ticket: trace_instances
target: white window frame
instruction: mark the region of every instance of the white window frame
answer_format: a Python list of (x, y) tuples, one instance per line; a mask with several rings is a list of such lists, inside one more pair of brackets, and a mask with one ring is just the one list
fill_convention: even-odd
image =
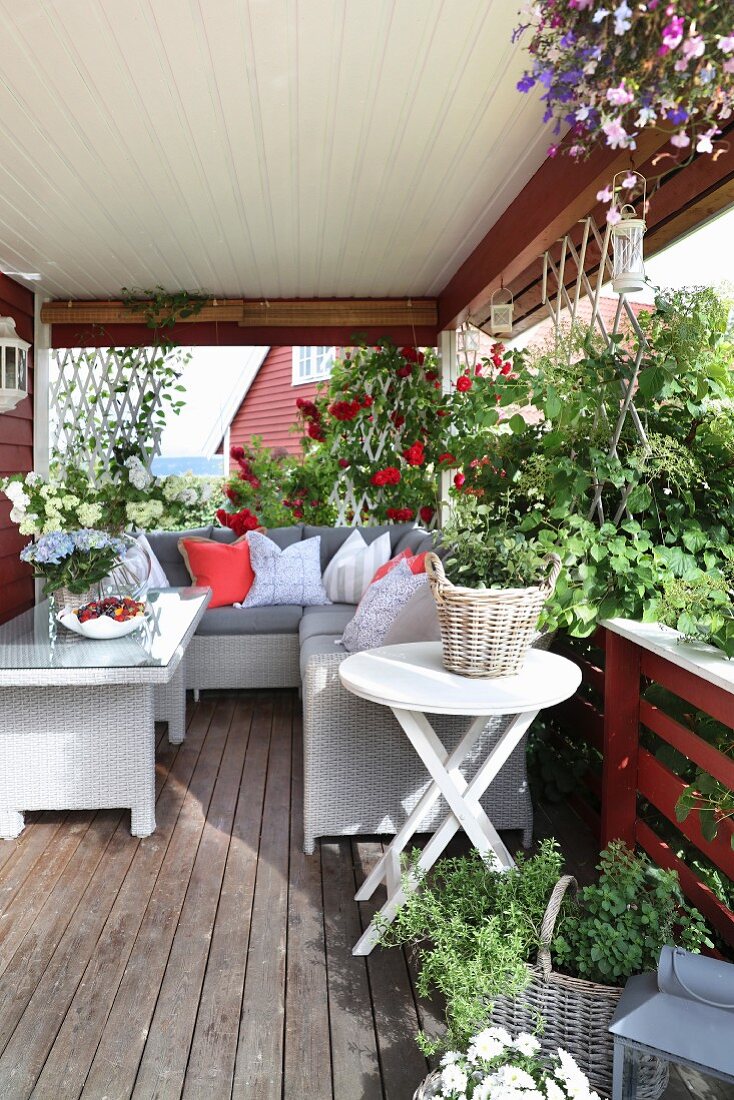
[(298, 386), (321, 381), (330, 377), (335, 357), (335, 348), (324, 346), (293, 346), (292, 353), (292, 386)]

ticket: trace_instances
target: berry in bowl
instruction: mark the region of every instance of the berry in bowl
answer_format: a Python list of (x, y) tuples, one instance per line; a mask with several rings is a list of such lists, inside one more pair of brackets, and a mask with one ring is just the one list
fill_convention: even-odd
[(122, 637), (138, 629), (145, 621), (146, 604), (128, 597), (119, 597), (109, 596), (102, 599), (92, 601), (75, 610), (64, 609), (58, 616), (59, 622), (70, 630), (89, 638), (106, 640)]

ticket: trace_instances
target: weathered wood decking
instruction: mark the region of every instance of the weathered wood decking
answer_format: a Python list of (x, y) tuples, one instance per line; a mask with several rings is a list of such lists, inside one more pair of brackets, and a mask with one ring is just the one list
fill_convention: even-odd
[[(351, 947), (373, 911), (352, 901), (356, 886), (383, 849), (378, 841), (325, 842), (311, 858), (301, 852), (300, 708), (294, 691), (210, 695), (190, 710), (187, 740), (178, 750), (161, 737), (158, 751), (157, 832), (142, 842), (130, 837), (128, 813), (36, 813), (19, 840), (0, 842), (0, 1098), (46, 1100), (148, 1098), (199, 1100), (408, 1100), (427, 1067), (413, 1040), (417, 1027), (436, 1028), (436, 1013), (415, 997), (409, 964), (401, 952), (376, 950), (368, 960), (352, 958)], [(576, 868), (583, 875), (594, 863), (593, 847), (564, 810), (552, 822), (558, 836), (577, 853)], [(539, 832), (551, 832), (550, 822), (540, 811)]]

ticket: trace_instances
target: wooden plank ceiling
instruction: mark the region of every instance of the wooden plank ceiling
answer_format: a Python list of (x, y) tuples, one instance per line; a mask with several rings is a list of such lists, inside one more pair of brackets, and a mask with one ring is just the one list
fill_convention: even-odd
[(116, 298), (123, 285), (199, 289), (218, 297), (254, 300), (301, 298), (434, 298), (542, 163), (549, 137), (540, 124), (540, 104), (514, 91), (524, 58), (509, 42), (517, 8), (504, 0), (308, 0), (223, 0), (183, 3), (179, 0), (27, 0), (4, 6), (4, 43), (0, 90), (0, 270), (38, 275), (34, 287), (50, 298)]

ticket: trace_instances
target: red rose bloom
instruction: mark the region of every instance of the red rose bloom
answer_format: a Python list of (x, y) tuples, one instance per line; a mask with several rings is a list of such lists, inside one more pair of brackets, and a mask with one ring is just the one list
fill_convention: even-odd
[(491, 353), (501, 355), (506, 350), (505, 345), (501, 342), (494, 342), (491, 347)]
[(424, 355), (418, 348), (405, 346), (400, 349), (400, 353), (405, 360), (412, 363), (416, 363), (422, 365), (424, 361)]
[(313, 401), (305, 398), (297, 398), (296, 403), (297, 407), (301, 412), (305, 420), (318, 420), (320, 416), (318, 408)]
[(362, 402), (362, 406), (366, 408), (370, 408), (374, 404), (374, 400), (371, 395), (368, 394), (363, 397)]
[(420, 442), (416, 442), (402, 453), (410, 466), (421, 466), (425, 460), (425, 445)]
[(242, 461), (245, 457), (245, 453), (244, 448), (240, 445), (232, 445), (230, 448), (230, 457), (237, 461)]
[(405, 417), (397, 412), (393, 412), (390, 418), (397, 429), (403, 426), (405, 422)]
[(415, 518), (415, 511), (410, 508), (404, 507), (402, 508), (388, 508), (386, 513), (388, 518), (389, 519), (395, 522), (409, 522)]
[(377, 486), (382, 486), (390, 484), (398, 484), (401, 479), (401, 475), (399, 469), (393, 466), (389, 466), (377, 471), (372, 476), (371, 483)]
[(319, 441), (323, 441), (325, 437), (322, 429), (319, 423), (314, 421), (310, 421), (307, 426), (307, 433), (310, 438)]
[(456, 459), (454, 455), (449, 452), (445, 452), (440, 455), (438, 459), (439, 463), (451, 466), (456, 465)]
[(340, 458), (338, 461), (339, 468), (346, 469), (350, 467), (350, 462), (344, 458)]
[(419, 511), (420, 520), (427, 525), (431, 522), (434, 514), (434, 508), (430, 506), (422, 506)]
[(467, 392), (473, 387), (472, 379), (466, 375), (461, 375), (456, 383), (456, 387), (459, 392)]
[(232, 529), (238, 537), (247, 533), (260, 527), (260, 520), (248, 509), (246, 508), (236, 513), (227, 513), (224, 509), (220, 509), (215, 513), (218, 521), (222, 526)]
[(433, 370), (427, 370), (425, 373), (425, 377), (427, 381), (434, 381), (438, 379), (438, 373)]
[(510, 375), (512, 371), (512, 363), (508, 361), (502, 364), (500, 372), (501, 375), (506, 376)]
[(411, 377), (413, 370), (413, 366), (408, 363), (396, 369), (396, 375), (401, 378)]
[(360, 402), (356, 400), (340, 400), (332, 403), (328, 408), (328, 412), (336, 419), (342, 421), (350, 421), (355, 419), (361, 407)]
[(462, 488), (466, 481), (465, 475), (461, 472), (457, 472), (453, 479), (455, 487), (458, 489)]

